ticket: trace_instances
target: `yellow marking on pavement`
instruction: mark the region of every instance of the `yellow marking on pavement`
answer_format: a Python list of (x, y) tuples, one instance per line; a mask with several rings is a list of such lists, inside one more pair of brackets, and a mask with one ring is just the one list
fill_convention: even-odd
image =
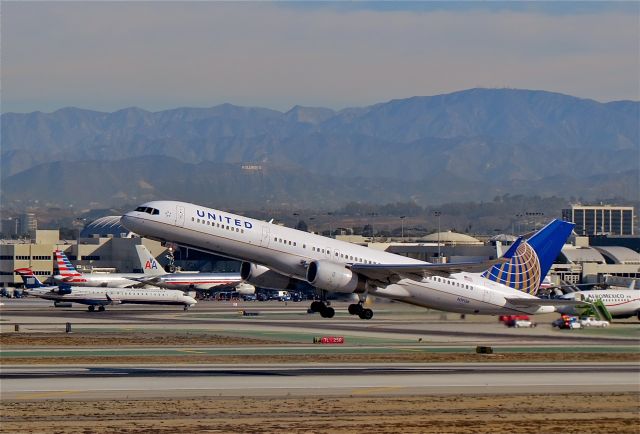
[(353, 395), (362, 395), (380, 393), (386, 393), (403, 389), (405, 387), (389, 386), (384, 387), (375, 387), (367, 388), (355, 389), (350, 393)]
[(206, 352), (193, 350), (179, 350), (182, 352), (196, 354), (207, 354)]
[[(397, 350), (411, 352), (419, 352), (421, 353), (425, 351), (421, 349), (403, 348), (394, 348), (392, 349)], [(389, 349), (391, 349), (390, 347)]]
[(62, 395), (66, 395), (80, 392), (77, 390), (63, 390), (61, 391), (35, 392), (28, 393), (21, 395), (16, 396), (16, 399), (28, 399), (49, 398), (54, 398)]

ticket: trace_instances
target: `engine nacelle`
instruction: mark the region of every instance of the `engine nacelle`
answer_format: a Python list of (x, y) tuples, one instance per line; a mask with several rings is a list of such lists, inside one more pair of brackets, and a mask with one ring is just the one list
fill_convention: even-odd
[(242, 282), (235, 287), (235, 290), (238, 294), (243, 295), (250, 295), (255, 294), (255, 286), (252, 285), (245, 282)]
[(241, 265), (241, 277), (243, 281), (257, 287), (279, 290), (288, 288), (294, 284), (294, 280), (289, 277), (263, 266), (247, 262), (243, 262)]
[(341, 292), (346, 293), (361, 292), (365, 290), (366, 283), (366, 279), (353, 272), (341, 264), (334, 263), (329, 261), (320, 260), (311, 262), (308, 267), (306, 277), (308, 282), (317, 288), (334, 292)]
[(72, 292), (72, 288), (69, 286), (62, 286), (58, 287), (57, 293), (61, 295), (71, 294)]

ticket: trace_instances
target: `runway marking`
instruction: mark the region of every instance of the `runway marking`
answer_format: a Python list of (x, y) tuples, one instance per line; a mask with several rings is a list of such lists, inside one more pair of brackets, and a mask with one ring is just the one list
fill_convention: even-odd
[(178, 350), (181, 352), (195, 354), (208, 354), (207, 352), (192, 350)]
[(355, 389), (351, 391), (351, 395), (362, 395), (380, 393), (380, 392), (385, 393), (392, 391), (396, 391), (404, 389), (406, 387), (396, 386), (385, 386), (381, 387), (367, 387)]
[(19, 395), (14, 399), (22, 399), (29, 400), (27, 399), (49, 398), (47, 399), (55, 398), (62, 395), (67, 395), (77, 393), (81, 391), (77, 390), (62, 390), (60, 391), (34, 392), (31, 392), (23, 395)]

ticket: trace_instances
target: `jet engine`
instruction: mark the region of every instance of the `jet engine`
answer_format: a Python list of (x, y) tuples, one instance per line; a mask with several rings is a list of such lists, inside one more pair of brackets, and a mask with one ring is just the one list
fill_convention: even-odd
[(274, 271), (264, 266), (255, 264), (248, 262), (243, 262), (241, 265), (241, 277), (243, 281), (257, 287), (272, 289), (286, 289), (294, 284), (295, 280), (280, 273)]
[(366, 283), (366, 279), (353, 272), (341, 264), (334, 263), (329, 261), (320, 260), (311, 262), (308, 267), (306, 278), (309, 283), (317, 288), (335, 292), (351, 293), (356, 292), (361, 292), (365, 290)]

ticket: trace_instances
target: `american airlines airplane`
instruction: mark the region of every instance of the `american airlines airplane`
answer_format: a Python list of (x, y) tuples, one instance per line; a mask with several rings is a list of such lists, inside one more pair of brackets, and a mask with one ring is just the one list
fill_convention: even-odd
[(56, 264), (59, 274), (53, 276), (54, 281), (61, 284), (67, 284), (77, 286), (110, 287), (130, 288), (133, 287), (145, 287), (147, 283), (137, 281), (135, 278), (162, 275), (167, 273), (159, 265), (157, 261), (144, 245), (137, 245), (135, 246), (143, 273), (89, 273), (85, 274), (78, 272), (64, 253), (59, 250), (55, 251)]
[(240, 295), (255, 294), (255, 286), (243, 282), (242, 276), (238, 273), (205, 273), (177, 272), (158, 276), (144, 277), (140, 277), (133, 279), (139, 282), (158, 287), (170, 289), (179, 289), (184, 291), (199, 290), (210, 290), (219, 287), (233, 287)]
[[(121, 217), (121, 224), (138, 235), (244, 261), (241, 267), (241, 275), (247, 282), (257, 286), (284, 289), (297, 281), (305, 281), (323, 291), (359, 294), (360, 302), (349, 306), (349, 313), (370, 320), (374, 313), (362, 304), (368, 294), (411, 304), (450, 312), (491, 315), (524, 313), (531, 314), (553, 312), (560, 306), (580, 303), (568, 300), (541, 299), (533, 295), (573, 229), (573, 223), (554, 220), (527, 240), (518, 239), (500, 260), (484, 263), (433, 264), (233, 214), (188, 203), (172, 201), (153, 201), (142, 205)], [(336, 311), (321, 301), (314, 301), (310, 309), (328, 318), (333, 317)]]
[(106, 305), (127, 304), (181, 305), (186, 311), (198, 301), (178, 290), (130, 288), (115, 288), (59, 285), (61, 286), (44, 286), (29, 268), (20, 268), (15, 270), (22, 278), (28, 293), (37, 297), (58, 302), (68, 302), (88, 305), (88, 311), (92, 312), (97, 309), (104, 312)]

